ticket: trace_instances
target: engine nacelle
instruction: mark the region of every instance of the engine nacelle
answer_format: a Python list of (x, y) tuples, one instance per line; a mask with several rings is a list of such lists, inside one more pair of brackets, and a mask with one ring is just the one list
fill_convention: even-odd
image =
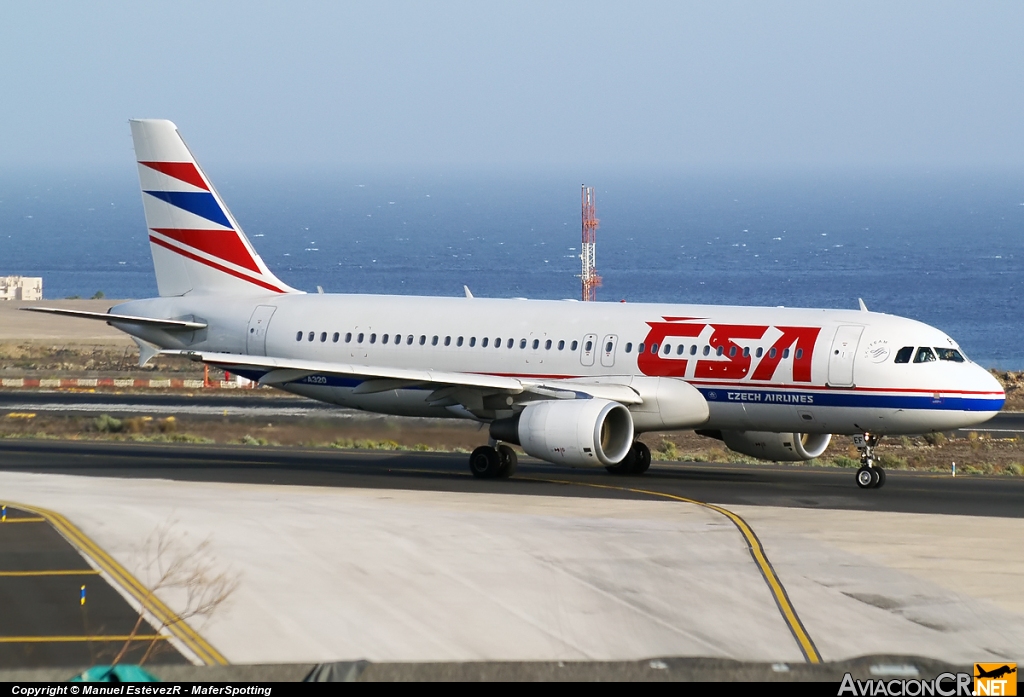
[(822, 434), (782, 433), (747, 431), (721, 431), (721, 439), (730, 450), (764, 460), (779, 461), (801, 461), (813, 459), (823, 454), (830, 442), (832, 434)]
[(555, 464), (602, 466), (617, 464), (626, 456), (633, 442), (634, 431), (632, 417), (628, 409), (620, 403), (603, 399), (579, 399), (575, 400), (548, 400), (529, 403), (517, 417), (492, 422), (489, 432), (494, 439), (519, 444), (527, 454)]

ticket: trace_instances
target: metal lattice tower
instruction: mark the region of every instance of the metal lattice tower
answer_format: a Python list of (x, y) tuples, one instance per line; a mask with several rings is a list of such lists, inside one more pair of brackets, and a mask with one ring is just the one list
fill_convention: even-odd
[(581, 275), (582, 295), (582, 301), (596, 301), (596, 288), (601, 285), (601, 279), (596, 270), (596, 230), (599, 224), (596, 214), (594, 192), (593, 187), (582, 186), (581, 196), (582, 218)]

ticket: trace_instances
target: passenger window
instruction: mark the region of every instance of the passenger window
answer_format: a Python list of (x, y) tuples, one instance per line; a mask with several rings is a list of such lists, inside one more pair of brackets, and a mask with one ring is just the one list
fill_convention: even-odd
[(729, 357), (733, 359), (736, 355), (737, 351), (737, 347), (735, 345), (729, 348)]
[(481, 346), (485, 348), (487, 347), (489, 342), (489, 338), (488, 337), (484, 337), (481, 341)]
[(721, 357), (724, 353), (724, 347), (719, 345), (716, 349), (716, 355)]
[(436, 335), (434, 335), (431, 340), (431, 345), (435, 347), (438, 343), (439, 337)]
[(459, 347), (463, 346), (464, 340), (462, 336), (461, 336), (457, 338), (456, 345)]
[(585, 352), (589, 352), (592, 350), (593, 346), (593, 342), (589, 339), (585, 344), (584, 348)]
[(774, 359), (776, 357), (777, 353), (777, 348), (773, 347), (768, 351), (768, 356), (770, 359)]
[(327, 338), (327, 334), (326, 332), (322, 332), (320, 338), (321, 343), (326, 342)]
[(749, 347), (744, 347), (743, 352), (743, 354), (742, 354), (744, 358), (749, 358), (750, 354), (750, 350)]
[(387, 344), (389, 340), (389, 336), (388, 334), (384, 334), (382, 337), (382, 344)]
[(918, 349), (914, 359), (914, 363), (922, 363), (931, 362), (936, 360), (935, 356), (931, 349), (927, 347), (922, 347)]
[(314, 332), (310, 331), (308, 334), (308, 341), (312, 342), (314, 340), (315, 334)]
[(560, 351), (564, 349), (565, 344), (565, 340), (560, 340), (557, 347)]
[(698, 349), (697, 345), (692, 345), (690, 351), (690, 355), (696, 355)]
[(421, 335), (419, 339), (419, 343), (421, 346), (425, 345), (426, 340), (426, 336), (425, 335)]
[(358, 334), (356, 339), (357, 343), (362, 343), (364, 338), (364, 333), (359, 333), (361, 334)]
[(494, 340), (494, 344), (496, 348), (501, 348), (502, 343), (502, 339), (499, 337)]
[(669, 355), (671, 352), (671, 345), (666, 343), (663, 347), (662, 353), (665, 355)]
[(545, 350), (550, 350), (552, 346), (552, 340), (548, 339), (545, 343)]
[(340, 336), (341, 335), (337, 332), (336, 331), (333, 335), (332, 339), (333, 343), (338, 343)]
[(685, 345), (681, 344), (677, 347), (677, 352), (676, 350), (677, 355), (683, 355), (685, 351)]
[(350, 343), (352, 339), (352, 333), (350, 332), (345, 334), (345, 341), (346, 343)]
[(637, 353), (642, 355), (645, 351), (645, 343), (642, 342), (637, 345)]
[(782, 355), (783, 359), (788, 359), (790, 354), (790, 349), (786, 347), (783, 351)]
[(759, 346), (756, 350), (755, 354), (757, 358), (760, 358), (763, 354), (763, 348)]
[(369, 343), (371, 344), (375, 344), (377, 337), (376, 333), (371, 333)]
[(407, 343), (408, 345), (412, 345), (414, 341), (414, 336), (412, 335), (408, 335), (406, 344)]
[(527, 344), (527, 340), (525, 338), (520, 340), (520, 349), (525, 349)]
[(803, 354), (803, 350), (802, 348), (798, 348), (795, 353), (795, 359), (799, 360), (800, 359), (802, 358)]
[(606, 343), (605, 349), (605, 353), (611, 353), (613, 347), (613, 343), (610, 341)]
[(451, 342), (451, 338), (450, 336), (446, 336), (444, 340), (444, 346), (450, 346)]
[(900, 349), (897, 353), (894, 362), (898, 364), (905, 364), (910, 362), (914, 347), (908, 346)]
[(656, 343), (652, 343), (651, 347), (650, 348), (650, 353), (655, 355), (658, 353), (659, 345)]
[(573, 339), (570, 346), (570, 350), (575, 351), (577, 350), (578, 345), (578, 341), (574, 340)]
[(514, 339), (510, 338), (507, 341), (507, 348), (509, 349), (513, 348), (514, 343)]
[(631, 342), (627, 342), (625, 346), (625, 353), (630, 353), (632, 349), (632, 344)]
[(710, 349), (711, 350), (709, 345), (705, 345), (704, 349), (703, 350), (703, 355), (707, 357), (710, 353)]
[(965, 361), (965, 360), (961, 353), (955, 349), (943, 348), (935, 348), (935, 351), (938, 356), (939, 360), (956, 362), (961, 363)]
[(533, 350), (537, 350), (539, 347), (539, 341), (538, 339), (534, 339), (532, 346)]
[(301, 341), (302, 339), (303, 332), (300, 330), (299, 332), (298, 330), (296, 337), (296, 341)]
[(475, 347), (476, 343), (476, 337), (471, 337), (469, 342), (469, 346), (471, 347)]

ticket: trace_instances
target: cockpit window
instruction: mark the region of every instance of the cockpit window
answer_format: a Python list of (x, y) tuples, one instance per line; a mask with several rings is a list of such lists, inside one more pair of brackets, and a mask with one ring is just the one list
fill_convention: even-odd
[(915, 347), (909, 346), (900, 349), (897, 353), (895, 359), (895, 363), (899, 364), (904, 363), (909, 363)]
[(938, 356), (939, 360), (956, 362), (961, 363), (965, 361), (963, 356), (958, 350), (947, 348), (935, 348), (935, 351)]
[(935, 361), (936, 357), (931, 348), (925, 347), (919, 347), (915, 355), (914, 363), (923, 363)]

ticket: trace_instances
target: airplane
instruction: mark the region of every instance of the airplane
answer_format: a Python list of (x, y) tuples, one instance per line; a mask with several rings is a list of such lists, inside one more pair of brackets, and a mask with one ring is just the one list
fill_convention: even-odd
[(287, 392), (340, 406), (390, 415), (471, 419), (488, 426), (488, 442), (471, 453), (468, 468), (478, 478), (507, 478), (515, 472), (518, 458), (511, 444), (548, 463), (605, 469), (615, 475), (641, 475), (651, 466), (651, 452), (637, 437), (651, 431), (690, 430), (720, 440), (732, 451), (768, 461), (807, 461), (822, 455), (835, 434), (853, 436), (862, 463), (855, 476), (857, 487), (874, 490), (886, 482), (874, 450), (882, 436), (946, 431), (982, 423), (1000, 411), (1006, 395), (994, 376), (968, 359), (948, 334), (918, 321), (866, 310), (819, 309), (476, 298), (466, 288), (465, 297), (309, 294), (286, 285), (265, 265), (170, 120), (130, 120), (159, 297), (120, 303), (104, 313), (38, 307), (24, 309), (102, 320), (131, 336), (140, 348), (140, 366), (159, 353), (176, 353)]

